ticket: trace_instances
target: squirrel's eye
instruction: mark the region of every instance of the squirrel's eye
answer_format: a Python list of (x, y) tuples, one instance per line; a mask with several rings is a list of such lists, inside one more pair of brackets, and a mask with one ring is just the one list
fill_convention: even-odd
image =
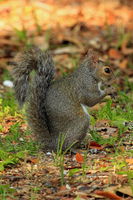
[(107, 67), (103, 70), (107, 73), (110, 73), (110, 68)]

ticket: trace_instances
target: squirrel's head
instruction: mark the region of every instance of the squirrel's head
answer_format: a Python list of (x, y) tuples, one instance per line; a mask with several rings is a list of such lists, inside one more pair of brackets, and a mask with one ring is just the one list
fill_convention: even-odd
[(111, 66), (108, 66), (105, 61), (104, 63), (101, 59), (100, 61), (99, 58), (97, 54), (97, 53), (90, 49), (87, 53), (82, 63), (82, 66), (87, 67), (85, 68), (89, 69), (89, 73), (93, 75), (94, 78), (98, 81), (102, 81), (103, 83), (107, 83), (107, 84), (111, 83), (112, 79), (113, 81), (115, 77), (112, 69)]
[(108, 81), (112, 81), (110, 80), (114, 79), (114, 74), (112, 68), (105, 63), (103, 61), (99, 60), (96, 65), (96, 72), (95, 70), (97, 78), (104, 82)]

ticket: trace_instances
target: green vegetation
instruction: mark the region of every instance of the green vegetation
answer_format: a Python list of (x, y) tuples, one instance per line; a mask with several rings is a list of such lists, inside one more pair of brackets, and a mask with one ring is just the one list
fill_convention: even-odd
[(0, 126), (0, 131), (3, 132), (5, 128), (4, 125), (5, 125), (4, 120), (11, 123), (9, 127), (7, 127), (7, 130), (8, 134), (5, 134), (5, 136), (1, 138), (0, 143), (0, 171), (4, 170), (5, 168), (6, 167), (11, 166), (16, 164), (28, 154), (34, 155), (37, 152), (38, 148), (37, 144), (35, 142), (31, 137), (31, 133), (29, 130), (23, 131), (21, 129), (22, 125), (23, 127), (22, 115), (21, 113), (17, 111), (17, 107), (12, 92), (7, 92), (9, 93), (4, 94), (3, 98), (0, 99), (0, 121), (3, 122)]
[(64, 174), (65, 176), (64, 171), (64, 157), (65, 155), (71, 148), (76, 142), (71, 145), (64, 151), (63, 150), (63, 145), (65, 140), (65, 136), (64, 134), (60, 134), (58, 141), (57, 150), (57, 152), (55, 153), (53, 153), (54, 161), (55, 161), (55, 165), (59, 167), (60, 171), (61, 186), (62, 185), (66, 184), (65, 183)]
[(7, 200), (6, 196), (7, 198), (7, 196), (12, 198), (15, 199), (15, 196), (14, 198), (13, 194), (16, 190), (13, 188), (12, 188), (8, 185), (0, 185), (0, 198), (3, 200)]
[[(112, 136), (105, 138), (98, 133), (96, 129), (91, 129), (90, 133), (92, 140), (101, 145), (106, 146), (111, 146), (112, 150), (107, 150), (105, 151), (111, 155), (110, 164), (109, 166), (101, 166), (99, 169), (100, 172), (111, 170), (115, 167), (116, 174), (122, 175), (126, 175), (130, 186), (133, 192), (132, 182), (133, 176), (132, 172), (129, 168), (125, 158), (129, 157), (130, 158), (133, 154), (133, 150), (122, 150), (121, 145), (122, 147), (124, 139), (123, 134), (132, 126), (128, 122), (133, 122), (133, 108), (132, 110), (133, 93), (132, 95), (133, 84), (127, 81), (129, 79), (125, 79), (125, 91), (122, 91), (119, 92), (117, 97), (113, 100), (110, 99), (106, 100), (106, 104), (97, 111), (91, 111), (91, 125), (95, 127), (97, 120), (108, 120), (109, 126), (114, 127), (118, 129), (118, 133), (114, 136)], [(28, 128), (22, 129), (25, 124), (24, 118), (25, 120), (24, 110), (19, 110), (16, 102), (14, 96), (12, 89), (8, 89), (0, 98), (0, 121), (2, 122), (0, 126), (0, 132), (5, 132), (5, 135), (2, 136), (0, 142), (0, 172), (17, 167), (17, 165), (21, 165), (25, 161), (28, 156), (33, 156), (37, 158), (39, 157), (38, 150), (38, 145), (33, 138), (31, 133)], [(64, 153), (62, 149), (65, 137), (64, 138), (63, 133), (59, 138), (57, 152), (52, 154), (54, 159), (55, 165), (59, 168), (60, 184), (61, 186), (66, 184), (65, 164), (66, 160), (65, 154), (69, 151), (71, 147), (69, 147)], [(88, 166), (88, 152), (86, 150), (83, 157), (83, 163), (81, 163), (79, 168), (70, 169), (67, 174), (70, 179), (74, 179), (76, 174), (81, 174), (80, 180), (84, 181), (87, 175), (87, 171), (96, 169), (96, 164), (93, 160), (91, 164), (92, 165)], [(14, 194), (16, 191), (8, 185), (0, 184), (0, 199), (5, 200), (9, 197), (15, 199)], [(35, 187), (32, 187), (31, 194), (31, 199), (36, 199), (36, 195), (43, 189), (40, 187)], [(5, 71), (3, 80), (10, 78), (10, 76), (7, 71)], [(133, 136), (129, 133), (128, 142), (133, 141)], [(125, 92), (128, 88), (129, 91), (127, 95)], [(126, 121), (128, 123), (125, 125)]]
[[(118, 96), (115, 100), (116, 102), (114, 107), (111, 105), (113, 105), (113, 101), (111, 99), (107, 100), (107, 102), (105, 106), (104, 106), (96, 112), (94, 111), (95, 118), (93, 117), (91, 118), (92, 124), (93, 125), (95, 125), (96, 121), (99, 120), (105, 120), (105, 119), (109, 120), (110, 125), (115, 127), (118, 128), (118, 132), (117, 136), (113, 137), (110, 137), (106, 139), (102, 138), (102, 136), (98, 134), (95, 130), (91, 130), (91, 135), (92, 137), (97, 143), (102, 144), (108, 144), (113, 145), (118, 141), (120, 142), (123, 138), (121, 137), (122, 133), (123, 133), (128, 129), (130, 125), (125, 125), (126, 122), (132, 122), (133, 120), (133, 111), (132, 107), (133, 95), (132, 93), (129, 93), (128, 95), (124, 92), (120, 92), (119, 91)], [(131, 86), (132, 87), (133, 83)]]

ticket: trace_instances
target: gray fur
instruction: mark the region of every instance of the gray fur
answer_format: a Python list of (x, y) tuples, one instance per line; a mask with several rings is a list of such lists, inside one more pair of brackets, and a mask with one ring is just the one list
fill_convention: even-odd
[[(27, 100), (27, 109), (28, 121), (30, 126), (32, 130), (39, 140), (43, 146), (44, 150), (56, 150), (59, 136), (59, 134), (65, 134), (65, 141), (63, 147), (65, 149), (73, 143), (77, 142), (79, 143), (85, 138), (87, 131), (89, 127), (89, 119), (86, 115), (83, 110), (82, 105), (92, 106), (99, 102), (106, 94), (105, 93), (101, 94), (98, 88), (98, 84), (99, 80), (95, 75), (95, 63), (91, 60), (90, 56), (86, 56), (78, 69), (64, 78), (62, 78), (59, 80), (52, 81), (54, 74), (54, 65), (51, 56), (47, 52), (43, 52), (37, 48), (33, 48), (21, 54), (17, 57), (16, 62), (13, 73), (16, 96), (21, 106)], [(30, 72), (35, 69), (35, 76), (30, 79)]]

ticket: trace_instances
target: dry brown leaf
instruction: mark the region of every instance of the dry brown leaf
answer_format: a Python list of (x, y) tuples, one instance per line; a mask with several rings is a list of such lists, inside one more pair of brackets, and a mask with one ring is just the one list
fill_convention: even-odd
[(125, 59), (123, 61), (119, 63), (119, 67), (122, 69), (126, 69), (127, 67), (128, 61), (129, 60)]
[(60, 191), (63, 191), (67, 189), (65, 185), (64, 185), (60, 187)]
[(105, 191), (96, 190), (95, 193), (96, 194), (101, 196), (106, 197), (112, 200), (124, 200), (124, 199), (115, 194), (111, 192)]
[(127, 48), (123, 49), (123, 54), (127, 55), (132, 54), (133, 54), (133, 49), (131, 48)]
[(34, 164), (38, 163), (38, 159), (34, 158), (32, 159), (31, 157), (30, 162)]
[(106, 105), (106, 102), (101, 102), (103, 103), (97, 104), (89, 109), (93, 111), (94, 110), (98, 111), (100, 108), (101, 108)]
[(125, 194), (129, 195), (129, 196), (133, 197), (133, 194), (130, 186), (124, 186), (118, 189), (117, 190), (117, 191), (122, 193)]
[(91, 142), (90, 143), (89, 148), (94, 149), (103, 150), (104, 147), (103, 147), (97, 143), (93, 141)]
[(110, 122), (110, 120), (104, 119), (102, 120), (97, 120), (96, 125), (96, 127), (108, 127)]
[(79, 163), (83, 163), (84, 162), (84, 158), (83, 157), (80, 153), (76, 153), (76, 157), (75, 155), (76, 159), (76, 161)]
[(108, 53), (110, 58), (117, 59), (121, 59), (122, 55), (121, 54), (118, 50), (111, 48)]
[(111, 127), (107, 127), (107, 133), (106, 131), (107, 135), (116, 135), (118, 133), (118, 129), (116, 128)]
[(129, 158), (131, 159), (126, 159), (126, 162), (130, 164), (133, 164), (133, 158)]
[(128, 40), (125, 40), (122, 45), (122, 53), (125, 55), (133, 54), (133, 48), (127, 48), (127, 46)]

